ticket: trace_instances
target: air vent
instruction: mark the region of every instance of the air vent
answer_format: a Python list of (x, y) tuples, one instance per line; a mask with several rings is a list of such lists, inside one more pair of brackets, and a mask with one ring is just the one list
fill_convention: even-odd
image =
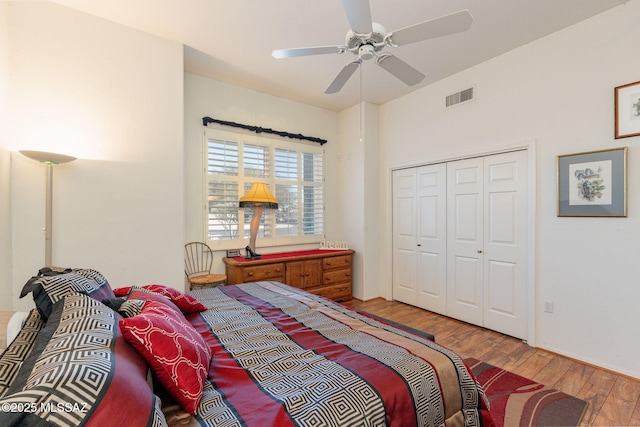
[(470, 101), (474, 99), (474, 88), (473, 87), (466, 89), (448, 96), (447, 96), (445, 100), (445, 104), (446, 108), (449, 108), (462, 103)]

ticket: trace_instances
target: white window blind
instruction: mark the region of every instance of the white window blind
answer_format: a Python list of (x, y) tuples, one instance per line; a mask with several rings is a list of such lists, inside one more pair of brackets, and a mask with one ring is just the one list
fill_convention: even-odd
[(206, 156), (206, 186), (205, 204), (207, 208), (207, 240), (216, 249), (240, 248), (246, 246), (249, 235), (249, 226), (253, 212), (251, 208), (239, 209), (237, 200), (257, 181), (265, 182), (280, 203), (277, 210), (264, 209), (258, 236), (258, 247), (319, 242), (324, 237), (323, 167), (324, 154), (322, 147), (276, 139), (223, 131), (206, 128), (204, 140)]

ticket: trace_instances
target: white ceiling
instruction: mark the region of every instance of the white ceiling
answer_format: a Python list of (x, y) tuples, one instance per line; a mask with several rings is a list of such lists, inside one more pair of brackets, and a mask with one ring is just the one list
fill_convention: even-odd
[(354, 57), (351, 53), (322, 55), (275, 60), (271, 55), (273, 49), (335, 45), (343, 45), (349, 26), (341, 1), (335, 0), (51, 0), (57, 3), (141, 30), (185, 45), (185, 68), (188, 72), (328, 109), (340, 111), (358, 103), (360, 96), (360, 75), (362, 75), (362, 96), (365, 101), (381, 104), (566, 27), (628, 1), (625, 0), (370, 0), (372, 19), (391, 31), (464, 9), (468, 9), (475, 19), (469, 31), (396, 48), (391, 52), (427, 76), (419, 85), (408, 87), (371, 61), (364, 62), (361, 74), (357, 71), (338, 94), (326, 95), (324, 91), (342, 67)]

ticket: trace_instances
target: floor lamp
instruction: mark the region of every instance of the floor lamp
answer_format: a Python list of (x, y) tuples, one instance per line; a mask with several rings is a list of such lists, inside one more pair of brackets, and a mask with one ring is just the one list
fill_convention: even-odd
[(256, 245), (256, 239), (262, 213), (263, 207), (274, 209), (278, 209), (278, 201), (271, 193), (265, 183), (259, 182), (255, 182), (246, 194), (239, 199), (239, 207), (242, 208), (250, 206), (253, 207), (253, 216), (250, 225), (250, 243), (246, 248), (246, 259), (259, 259), (262, 255), (255, 253)]
[(70, 162), (77, 159), (74, 157), (60, 154), (38, 151), (21, 150), (20, 153), (27, 157), (47, 165), (46, 196), (45, 239), (45, 266), (52, 266), (52, 200), (53, 178), (53, 166), (56, 165)]

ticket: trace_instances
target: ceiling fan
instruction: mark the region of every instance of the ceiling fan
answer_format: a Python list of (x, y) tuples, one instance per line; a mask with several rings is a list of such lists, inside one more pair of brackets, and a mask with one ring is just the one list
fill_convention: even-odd
[(288, 58), (313, 55), (350, 52), (357, 57), (345, 65), (324, 93), (330, 94), (339, 92), (362, 62), (374, 58), (377, 65), (381, 67), (408, 85), (412, 86), (422, 81), (425, 75), (397, 57), (387, 52), (383, 51), (385, 47), (393, 48), (467, 30), (471, 27), (473, 18), (467, 9), (390, 32), (381, 25), (372, 21), (369, 0), (342, 0), (343, 7), (346, 13), (351, 29), (346, 33), (345, 45), (312, 47), (274, 50), (271, 55), (275, 58)]

